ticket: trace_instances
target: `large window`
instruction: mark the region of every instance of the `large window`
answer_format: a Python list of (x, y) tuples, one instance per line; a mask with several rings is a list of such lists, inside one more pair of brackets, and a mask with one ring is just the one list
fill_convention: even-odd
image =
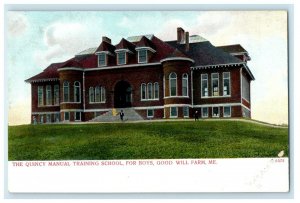
[(208, 116), (208, 107), (204, 107), (200, 110), (202, 110), (202, 118), (207, 118)]
[(105, 88), (102, 86), (98, 86), (94, 88), (92, 87), (89, 88), (89, 102), (92, 103), (104, 103), (106, 100), (106, 95)]
[(208, 74), (201, 74), (201, 96), (204, 97), (208, 97)]
[(158, 82), (155, 82), (154, 85), (154, 99), (159, 99), (159, 86)]
[(106, 62), (106, 54), (104, 53), (102, 53), (98, 55), (98, 67), (102, 66), (106, 66), (107, 65)]
[(182, 79), (182, 96), (188, 96), (188, 74), (184, 73), (186, 74), (183, 74)]
[(123, 52), (118, 52), (117, 55), (117, 64), (119, 65), (126, 64), (126, 52), (122, 51)]
[(89, 89), (89, 102), (92, 103), (94, 102), (94, 89), (95, 88), (91, 87)]
[(158, 82), (154, 82), (156, 83), (148, 83), (147, 85), (144, 83), (141, 84), (141, 100), (158, 100), (159, 98), (159, 86)]
[(153, 99), (153, 94), (152, 83), (148, 83), (147, 85), (148, 95), (148, 99)]
[(63, 86), (63, 101), (65, 102), (69, 102), (69, 98), (70, 100), (69, 95), (69, 82), (68, 81), (64, 81)]
[(43, 106), (43, 86), (38, 86), (38, 106)]
[(146, 84), (142, 83), (144, 84), (141, 84), (141, 100), (146, 100)]
[(212, 76), (212, 96), (219, 96), (219, 74), (217, 73), (212, 73), (211, 78)]
[(170, 118), (177, 118), (178, 114), (178, 107), (170, 107)]
[(223, 117), (231, 117), (231, 107), (229, 106), (224, 106), (223, 109)]
[(230, 72), (224, 72), (223, 75), (223, 96), (226, 96), (231, 94), (230, 87)]
[(138, 51), (138, 63), (147, 63), (147, 50), (146, 49), (142, 49)]
[(46, 105), (52, 105), (52, 96), (51, 85), (47, 85), (46, 88)]
[(80, 82), (76, 81), (75, 83), (74, 81), (74, 102), (80, 102), (81, 100), (81, 93), (80, 86)]
[(59, 85), (54, 85), (54, 105), (59, 105)]
[(219, 107), (212, 107), (212, 117), (219, 117)]
[(173, 72), (169, 74), (169, 84), (170, 92), (170, 96), (177, 96), (177, 77), (176, 73)]

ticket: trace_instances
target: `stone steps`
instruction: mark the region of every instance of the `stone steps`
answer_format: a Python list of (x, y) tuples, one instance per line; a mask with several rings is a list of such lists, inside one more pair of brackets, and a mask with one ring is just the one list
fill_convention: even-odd
[(124, 116), (124, 121), (132, 121), (145, 120), (132, 108), (116, 108), (115, 111), (116, 115), (113, 115), (113, 110), (110, 110), (107, 112), (90, 120), (90, 122), (114, 122), (121, 121), (118, 113), (122, 110), (123, 110)]

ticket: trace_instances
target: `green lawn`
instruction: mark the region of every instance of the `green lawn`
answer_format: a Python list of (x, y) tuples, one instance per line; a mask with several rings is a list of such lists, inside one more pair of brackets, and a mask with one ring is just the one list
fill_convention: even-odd
[(131, 123), (111, 123), (71, 125), (67, 124), (51, 125), (35, 125), (9, 126), (9, 160), (95, 160), (118, 159), (158, 159), (181, 158), (211, 158), (266, 157), (276, 157), (281, 150), (285, 150), (285, 156), (288, 156), (288, 128), (274, 128), (248, 122), (224, 120), (226, 121), (207, 121), (191, 122), (191, 121)]

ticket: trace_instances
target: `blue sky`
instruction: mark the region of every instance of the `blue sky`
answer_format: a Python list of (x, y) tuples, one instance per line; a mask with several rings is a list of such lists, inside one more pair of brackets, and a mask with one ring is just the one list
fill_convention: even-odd
[(113, 43), (118, 43), (122, 37), (145, 34), (153, 34), (164, 40), (171, 40), (176, 39), (176, 28), (181, 26), (192, 35), (198, 34), (207, 39), (217, 46), (232, 44), (241, 44), (249, 53), (252, 59), (248, 64), (256, 79), (252, 84), (252, 118), (273, 123), (288, 123), (287, 64), (287, 17), (285, 11), (229, 11), (183, 12), (177, 11), (165, 12), (153, 11), (133, 12), (108, 11), (96, 12), (44, 11), (40, 12), (34, 11), (24, 12), (6, 12), (6, 56), (5, 60), (8, 76), (9, 110), (9, 124), (15, 124), (30, 123), (30, 85), (24, 82), (24, 80), (40, 72), (52, 63), (64, 61), (85, 49), (98, 46), (103, 35), (111, 38)]

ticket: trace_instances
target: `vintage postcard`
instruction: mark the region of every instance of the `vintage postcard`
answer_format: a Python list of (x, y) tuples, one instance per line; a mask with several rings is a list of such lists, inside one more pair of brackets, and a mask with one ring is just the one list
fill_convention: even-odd
[(140, 192), (289, 192), (288, 77), (288, 12), (284, 10), (266, 11), (6, 11), (6, 63), (9, 101), (8, 152), (8, 190), (12, 193), (44, 193), (79, 192), (83, 193)]

